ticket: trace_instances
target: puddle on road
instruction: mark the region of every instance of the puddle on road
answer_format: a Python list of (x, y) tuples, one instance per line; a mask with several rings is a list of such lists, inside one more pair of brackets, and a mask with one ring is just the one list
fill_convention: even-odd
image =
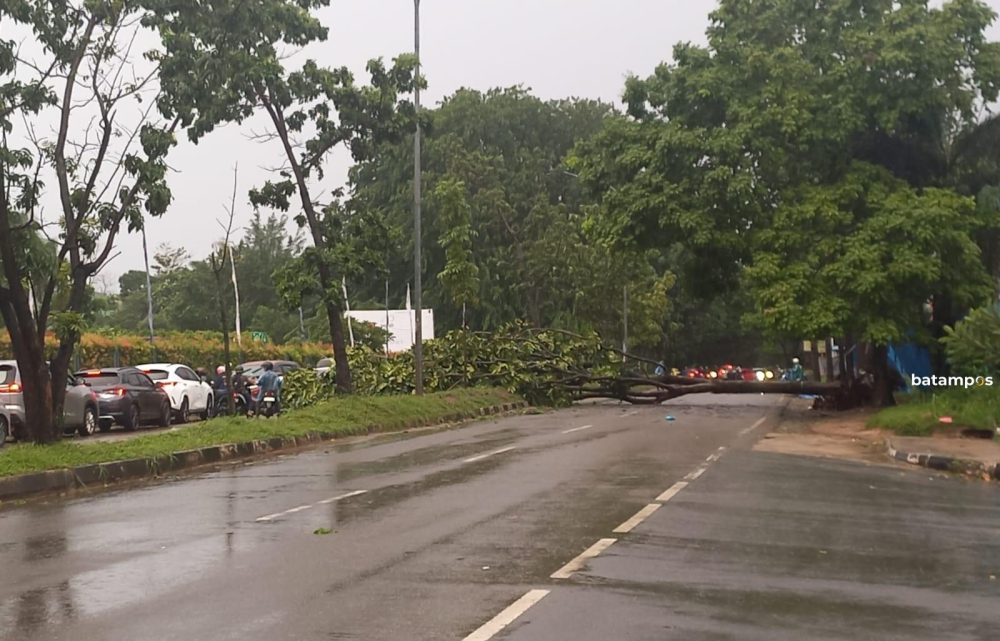
[(415, 482), (392, 485), (373, 490), (365, 494), (339, 501), (331, 505), (335, 510), (335, 523), (342, 524), (356, 519), (365, 518), (373, 519), (381, 518), (377, 511), (394, 505), (443, 487), (460, 484), (493, 471), (506, 464), (515, 452), (510, 452), (485, 459), (473, 465), (464, 465), (459, 468), (432, 473)]
[[(374, 434), (368, 436), (352, 437), (346, 442), (331, 441), (329, 449), (339, 453), (344, 453), (362, 450), (374, 447), (450, 432), (468, 429), (471, 426), (467, 423), (459, 423), (440, 426), (435, 426), (424, 428), (416, 428), (395, 432), (389, 432)], [(487, 439), (499, 437), (519, 437), (529, 433), (523, 428), (508, 427), (498, 430), (494, 430), (478, 436), (471, 436), (472, 439)], [(446, 443), (439, 443), (434, 446), (440, 448), (450, 446)]]
[(491, 451), (512, 444), (518, 439), (514, 436), (503, 437), (480, 440), (472, 442), (452, 444), (444, 446), (432, 446), (406, 452), (402, 454), (365, 462), (342, 462), (337, 465), (336, 478), (338, 482), (345, 482), (365, 476), (400, 472), (410, 468), (447, 462)]

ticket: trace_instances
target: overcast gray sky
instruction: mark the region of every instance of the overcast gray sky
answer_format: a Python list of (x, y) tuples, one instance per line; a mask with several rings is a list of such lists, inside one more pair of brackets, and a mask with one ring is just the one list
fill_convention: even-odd
[[(479, 89), (524, 84), (541, 98), (585, 97), (617, 102), (628, 73), (649, 74), (658, 63), (667, 58), (674, 43), (683, 40), (703, 42), (708, 13), (715, 5), (714, 0), (423, 0), (421, 4), (421, 59), (429, 85), (421, 100), (429, 107), (463, 86)], [(265, 131), (266, 123), (261, 119), (240, 127), (233, 126), (214, 132), (196, 147), (185, 142), (171, 155), (173, 203), (165, 217), (149, 222), (147, 230), (151, 254), (160, 242), (184, 247), (196, 258), (204, 258), (221, 233), (214, 220), (223, 214), (231, 193), (233, 164), (239, 161), (239, 188), (236, 219), (245, 223), (253, 212), (246, 202), (247, 189), (266, 180), (268, 168), (281, 164), (276, 147), (247, 140), (250, 131)], [(365, 79), (364, 64), (372, 57), (390, 58), (413, 49), (413, 0), (333, 0), (320, 16), (331, 31), (328, 40), (297, 55), (296, 61), (311, 57), (326, 65), (351, 67), (359, 80)], [(120, 253), (102, 272), (104, 286), (116, 286), (118, 275), (130, 269), (141, 269), (143, 260), (140, 236), (124, 236), (117, 249)], [(350, 162), (343, 152), (332, 158), (325, 188), (342, 185)]]
[[(627, 74), (648, 75), (658, 63), (669, 58), (672, 46), (679, 41), (703, 43), (708, 14), (716, 4), (715, 0), (422, 0), (422, 69), (430, 84), (423, 103), (430, 106), (461, 87), (480, 89), (523, 84), (541, 98), (584, 97), (618, 102)], [(274, 145), (262, 145), (247, 139), (248, 132), (267, 129), (262, 119), (239, 127), (231, 127), (211, 133), (198, 147), (185, 143), (171, 155), (173, 206), (163, 218), (147, 224), (150, 253), (162, 242), (186, 248), (194, 258), (204, 258), (221, 233), (214, 220), (222, 214), (232, 189), (232, 166), (238, 161), (240, 166), (237, 223), (241, 227), (251, 215), (245, 192), (266, 179), (267, 169), (281, 163)], [(321, 17), (330, 30), (329, 40), (302, 53), (299, 58), (313, 57), (326, 66), (349, 66), (364, 80), (364, 63), (372, 57), (390, 58), (413, 49), (413, 0), (333, 0)], [(125, 236), (119, 244), (120, 254), (105, 269), (99, 286), (114, 286), (123, 271), (142, 268), (142, 248), (139, 236)], [(344, 153), (332, 159), (325, 188), (342, 185), (350, 161)], [(989, 4), (1000, 11), (1000, 0), (989, 0)], [(1000, 38), (1000, 29), (995, 25), (991, 37)]]

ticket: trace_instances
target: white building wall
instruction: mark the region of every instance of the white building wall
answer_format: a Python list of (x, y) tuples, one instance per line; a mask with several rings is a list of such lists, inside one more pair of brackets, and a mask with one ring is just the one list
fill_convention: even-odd
[[(387, 330), (390, 334), (389, 351), (393, 353), (410, 350), (415, 342), (415, 310), (388, 310), (388, 324), (386, 310), (352, 310), (345, 315), (353, 319), (371, 323)], [(425, 341), (435, 338), (433, 309), (423, 309), (422, 314), (422, 334)]]

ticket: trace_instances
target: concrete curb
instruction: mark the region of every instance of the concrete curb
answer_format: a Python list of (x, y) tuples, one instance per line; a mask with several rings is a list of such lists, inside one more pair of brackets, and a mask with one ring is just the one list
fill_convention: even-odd
[(982, 478), (984, 477), (994, 480), (1000, 480), (1000, 462), (988, 463), (931, 453), (917, 453), (904, 451), (896, 448), (890, 439), (886, 439), (887, 452), (889, 457), (896, 460), (937, 470), (961, 473)]
[[(284, 437), (208, 446), (197, 449), (177, 452), (164, 456), (123, 460), (0, 478), (0, 501), (22, 498), (37, 494), (105, 485), (126, 480), (155, 477), (167, 472), (172, 472), (201, 465), (249, 457), (275, 451), (297, 448), (302, 446), (345, 437), (349, 435), (326, 432), (315, 432), (295, 437)], [(469, 420), (484, 416), (497, 415), (527, 408), (528, 404), (522, 400), (488, 407), (481, 407), (470, 412), (449, 414), (439, 419), (412, 421), (393, 430), (383, 430), (377, 425), (368, 427), (367, 433), (402, 431)]]

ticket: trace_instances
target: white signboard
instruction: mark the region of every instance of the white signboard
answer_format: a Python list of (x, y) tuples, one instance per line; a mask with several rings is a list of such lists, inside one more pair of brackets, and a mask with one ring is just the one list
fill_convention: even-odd
[[(389, 353), (409, 351), (415, 343), (415, 310), (381, 310), (352, 310), (345, 314), (353, 319), (371, 323), (388, 331), (390, 335), (389, 344)], [(423, 309), (422, 314), (422, 336), (425, 341), (435, 338), (433, 309)]]

